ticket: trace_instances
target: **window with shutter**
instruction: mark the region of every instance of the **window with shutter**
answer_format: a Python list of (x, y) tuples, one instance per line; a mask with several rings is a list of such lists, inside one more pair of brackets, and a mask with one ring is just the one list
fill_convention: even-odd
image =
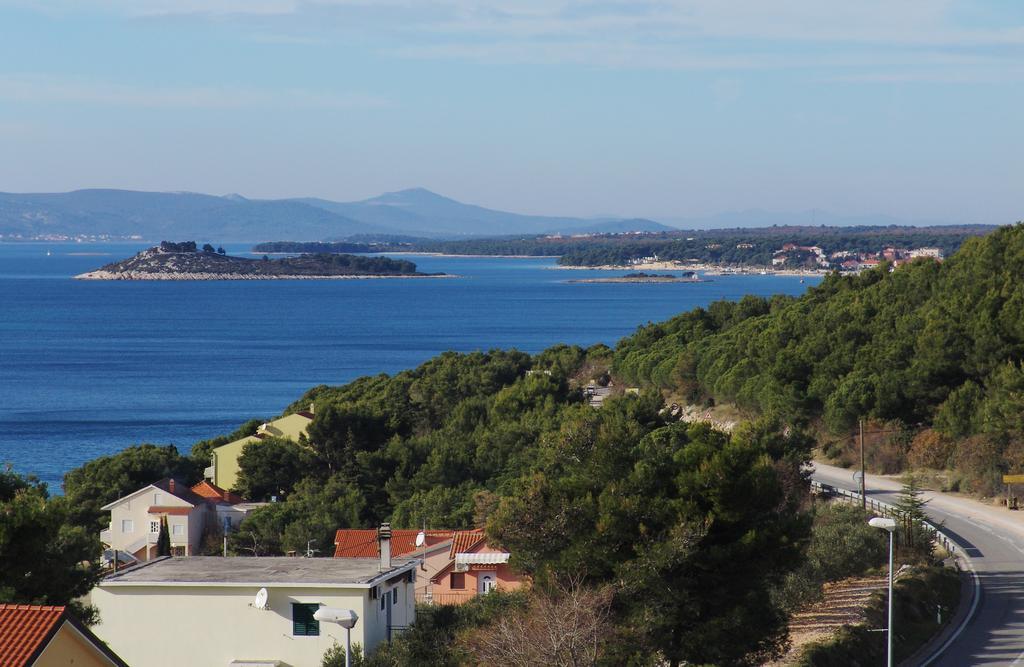
[(465, 588), (465, 573), (451, 573), (450, 585), (451, 589), (456, 590), (461, 590)]
[(319, 636), (319, 623), (314, 617), (315, 612), (319, 608), (320, 604), (312, 604), (292, 603), (293, 625), (293, 636)]

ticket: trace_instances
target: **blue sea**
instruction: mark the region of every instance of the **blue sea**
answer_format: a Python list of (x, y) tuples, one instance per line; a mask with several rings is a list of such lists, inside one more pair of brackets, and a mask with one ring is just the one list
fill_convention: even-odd
[[(527, 259), (411, 256), (421, 271), (457, 274), (457, 279), (297, 281), (155, 282), (73, 281), (72, 276), (132, 255), (144, 245), (26, 243), (0, 245), (0, 463), (9, 462), (17, 472), (36, 474), (59, 493), (62, 474), (83, 462), (137, 443), (174, 444), (185, 452), (198, 440), (230, 432), (247, 419), (273, 417), (314, 384), (342, 384), (359, 376), (410, 369), (440, 352), (514, 348), (533, 353), (558, 343), (612, 345), (644, 323), (661, 320), (721, 298), (737, 299), (746, 294), (799, 294), (819, 279), (759, 275), (714, 277), (708, 282), (661, 284), (572, 284), (565, 281), (622, 274), (608, 271), (557, 270), (554, 258)], [(230, 254), (247, 253), (248, 246), (227, 247)]]

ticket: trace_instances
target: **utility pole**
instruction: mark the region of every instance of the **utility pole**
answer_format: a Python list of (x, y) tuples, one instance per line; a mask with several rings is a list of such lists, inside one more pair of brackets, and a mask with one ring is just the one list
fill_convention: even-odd
[(866, 472), (865, 459), (864, 436), (864, 421), (862, 417), (859, 421), (859, 438), (860, 450), (861, 470), (860, 491), (862, 498), (862, 507), (866, 512), (866, 480), (865, 476)]

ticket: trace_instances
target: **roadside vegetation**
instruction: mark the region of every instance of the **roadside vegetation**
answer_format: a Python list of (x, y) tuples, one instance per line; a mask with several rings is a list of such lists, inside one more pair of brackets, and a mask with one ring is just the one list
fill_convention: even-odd
[[(895, 628), (894, 658), (897, 663), (909, 658), (941, 629), (939, 610), (943, 622), (947, 622), (959, 603), (961, 587), (959, 576), (955, 570), (939, 566), (918, 565), (895, 582), (894, 608)], [(865, 667), (884, 664), (887, 652), (886, 635), (879, 630), (887, 627), (888, 618), (887, 601), (884, 591), (874, 595), (866, 611), (867, 619), (866, 624), (844, 628), (832, 639), (807, 647), (797, 664), (801, 667)]]

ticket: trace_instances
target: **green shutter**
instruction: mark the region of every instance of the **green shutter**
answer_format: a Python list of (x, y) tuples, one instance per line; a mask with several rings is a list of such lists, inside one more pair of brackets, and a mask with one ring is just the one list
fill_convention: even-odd
[(320, 604), (310, 604), (292, 603), (293, 625), (293, 636), (319, 636), (319, 622), (313, 617)]

